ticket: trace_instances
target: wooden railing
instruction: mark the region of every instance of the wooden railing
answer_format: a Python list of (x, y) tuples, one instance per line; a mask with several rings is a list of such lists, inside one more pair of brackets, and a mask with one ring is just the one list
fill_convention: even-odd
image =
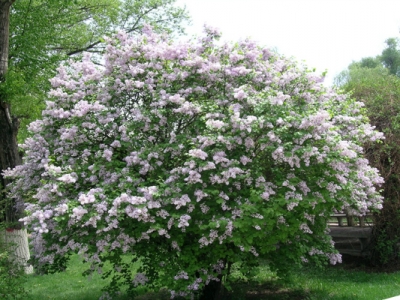
[(358, 226), (363, 227), (368, 226), (372, 226), (372, 215), (360, 216), (351, 216), (344, 213), (336, 213), (338, 214), (333, 214), (332, 213), (331, 218), (328, 222), (330, 226), (337, 226), (344, 227), (346, 226), (351, 227)]

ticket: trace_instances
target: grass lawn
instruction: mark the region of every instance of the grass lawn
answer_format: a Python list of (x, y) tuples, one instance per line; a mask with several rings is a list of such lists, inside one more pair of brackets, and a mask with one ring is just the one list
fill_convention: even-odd
[(384, 273), (373, 273), (361, 271), (348, 270), (339, 265), (334, 267), (329, 267), (324, 270), (312, 269), (307, 269), (302, 272), (295, 272), (293, 281), (296, 285), (309, 292), (309, 299), (324, 300), (322, 299), (337, 300), (380, 300), (400, 295), (400, 272), (388, 274)]
[[(87, 269), (88, 264), (82, 263), (78, 255), (72, 256), (65, 272), (45, 275), (29, 275), (25, 286), (28, 291), (30, 298), (28, 299), (37, 300), (53, 299), (56, 300), (91, 300), (98, 299), (102, 294), (101, 288), (109, 282), (102, 279), (100, 274), (94, 274), (90, 279), (82, 276), (82, 272)], [(118, 299), (127, 299), (122, 297)]]
[[(400, 295), (400, 272), (388, 274), (384, 273), (373, 273), (346, 269), (341, 266), (335, 266), (324, 269), (304, 268), (294, 271), (290, 283), (282, 284), (276, 281), (276, 276), (265, 267), (262, 274), (256, 278), (254, 284), (242, 281), (233, 286), (234, 292), (231, 297), (232, 300), (250, 299), (295, 300), (380, 300), (398, 295)], [(66, 272), (42, 276), (34, 275), (28, 275), (26, 287), (32, 300), (43, 300), (48, 299), (61, 300), (65, 299), (88, 300), (99, 299), (102, 293), (101, 289), (106, 283), (99, 274), (94, 274), (90, 280), (80, 274), (87, 268), (80, 260), (78, 256), (74, 256), (71, 260)], [(139, 299), (169, 299), (167, 293), (151, 294), (143, 294)], [(121, 300), (129, 299), (123, 295), (116, 299)]]

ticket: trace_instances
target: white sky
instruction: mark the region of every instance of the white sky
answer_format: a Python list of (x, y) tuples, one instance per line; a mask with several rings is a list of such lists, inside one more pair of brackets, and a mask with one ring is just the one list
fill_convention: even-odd
[(223, 40), (237, 41), (249, 37), (259, 42), (264, 46), (277, 49), (280, 53), (300, 61), (304, 61), (309, 68), (315, 68), (319, 74), (328, 69), (328, 73), (325, 83), (330, 85), (334, 77), (348, 66), (353, 61), (357, 61), (364, 57), (380, 55), (385, 46), (384, 40), (391, 37), (400, 37), (400, 0), (395, 0), (177, 0), (177, 5), (186, 6), (192, 18), (192, 26), (187, 27), (187, 34), (201, 34), (204, 23), (222, 30)]

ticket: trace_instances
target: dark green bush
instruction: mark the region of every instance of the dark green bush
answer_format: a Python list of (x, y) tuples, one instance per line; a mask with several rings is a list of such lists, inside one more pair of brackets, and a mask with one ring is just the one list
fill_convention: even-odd
[(400, 238), (400, 78), (392, 75), (383, 67), (369, 68), (358, 67), (356, 64), (350, 67), (346, 74), (346, 83), (342, 86), (346, 91), (351, 92), (356, 99), (365, 103), (366, 111), (372, 125), (376, 126), (378, 130), (384, 132), (385, 136), (383, 143), (375, 144), (366, 143), (365, 148), (366, 155), (372, 166), (376, 167), (380, 172), (385, 181), (382, 192), (384, 198), (383, 209), (374, 215), (374, 225), (370, 248), (371, 252), (370, 260), (373, 265), (381, 267), (392, 267), (400, 266), (399, 246)]

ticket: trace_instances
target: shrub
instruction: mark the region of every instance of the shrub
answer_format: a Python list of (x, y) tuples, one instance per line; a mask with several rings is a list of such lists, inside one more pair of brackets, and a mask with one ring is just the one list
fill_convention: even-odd
[[(286, 266), (307, 261), (340, 261), (340, 256), (334, 249), (327, 231), (326, 220), (333, 211), (349, 206), (361, 214), (381, 207), (381, 198), (374, 186), (383, 180), (363, 156), (362, 145), (367, 141), (375, 141), (383, 136), (373, 130), (362, 114), (362, 104), (322, 86), (322, 80), (303, 67), (249, 40), (219, 45), (215, 42), (220, 34), (214, 29), (206, 28), (206, 35), (197, 40), (175, 43), (166, 35), (157, 35), (146, 27), (142, 36), (130, 37), (121, 31), (114, 39), (108, 39), (103, 67), (96, 67), (87, 54), (81, 62), (73, 62), (58, 69), (42, 120), (32, 123), (29, 128), (31, 136), (22, 147), (25, 152), (24, 164), (6, 172), (7, 177), (15, 178), (10, 196), (22, 200), (23, 195), (27, 200), (27, 215), (23, 220), (34, 232), (36, 264), (56, 264), (70, 253), (80, 251), (92, 264), (92, 271), (100, 271), (105, 260), (111, 262), (115, 268), (104, 275), (113, 277), (108, 293), (115, 292), (125, 284), (133, 295), (137, 285), (170, 289), (172, 296), (187, 296), (202, 290), (209, 296), (206, 286), (211, 287), (215, 297), (222, 290), (221, 279), (229, 273), (232, 263), (240, 262), (244, 273), (258, 263), (259, 258), (268, 261), (272, 269), (284, 270)], [(133, 274), (129, 263), (123, 262), (127, 254), (142, 263), (138, 273)]]
[(378, 213), (374, 215), (374, 226), (370, 249), (371, 253), (370, 261), (376, 266), (393, 268), (395, 265), (398, 268), (400, 260), (400, 250), (398, 245), (400, 241), (400, 133), (400, 79), (396, 76), (390, 75), (387, 70), (381, 67), (373, 68), (364, 68), (350, 67), (348, 73), (347, 80), (343, 87), (346, 91), (351, 92), (354, 98), (365, 103), (366, 111), (371, 123), (379, 130), (385, 134), (385, 140), (381, 143), (377, 144), (373, 143), (366, 143), (364, 146), (367, 158), (372, 166), (376, 167), (384, 179), (382, 194), (384, 198), (383, 209)]

